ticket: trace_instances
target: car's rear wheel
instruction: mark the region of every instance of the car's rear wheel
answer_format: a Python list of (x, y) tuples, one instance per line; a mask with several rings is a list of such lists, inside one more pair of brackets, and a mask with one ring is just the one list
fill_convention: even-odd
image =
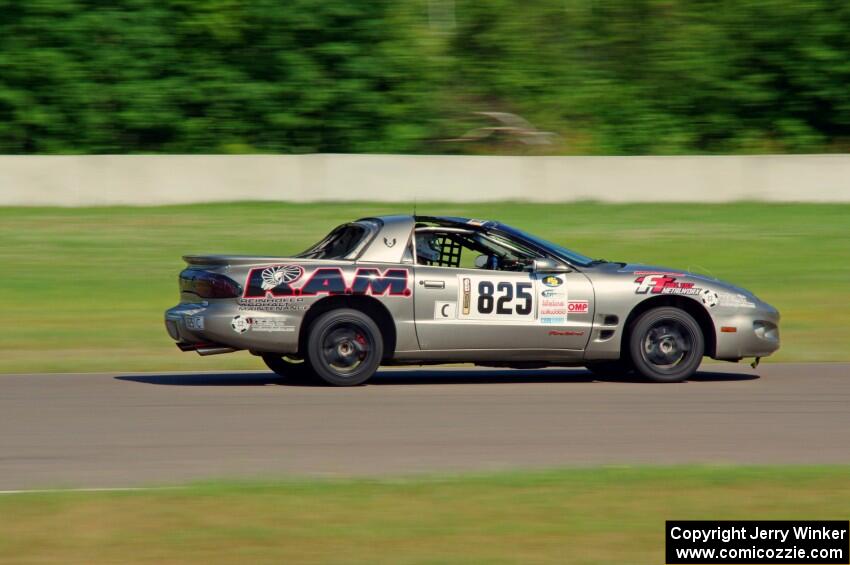
[(308, 362), (304, 359), (285, 355), (273, 354), (263, 354), (262, 358), (268, 368), (278, 375), (288, 380), (297, 381), (305, 381), (309, 380), (313, 377), (313, 373)]
[(362, 312), (352, 309), (338, 309), (326, 313), (317, 318), (310, 328), (307, 347), (308, 359), (313, 370), (317, 376), (327, 383), (336, 386), (352, 386), (364, 383), (376, 372), (383, 355), (383, 342), (380, 330), (372, 318)]
[(632, 362), (638, 373), (651, 380), (658, 382), (677, 382), (685, 380), (693, 375), (699, 367), (704, 353), (705, 341), (701, 330), (695, 319), (686, 312), (677, 308), (667, 307), (660, 307), (648, 311), (640, 315), (633, 325), (629, 337), (629, 348)]

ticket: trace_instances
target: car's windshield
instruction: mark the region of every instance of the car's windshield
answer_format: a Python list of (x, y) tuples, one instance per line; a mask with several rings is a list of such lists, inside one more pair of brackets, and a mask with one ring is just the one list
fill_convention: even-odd
[(533, 235), (516, 228), (502, 224), (498, 224), (498, 229), (527, 243), (530, 243), (547, 251), (558, 257), (565, 259), (571, 263), (580, 266), (589, 266), (595, 262), (594, 260), (577, 252)]
[(364, 241), (376, 229), (371, 222), (358, 222), (337, 227), (326, 237), (312, 247), (296, 256), (297, 258), (312, 259), (345, 259), (357, 249), (360, 243)]

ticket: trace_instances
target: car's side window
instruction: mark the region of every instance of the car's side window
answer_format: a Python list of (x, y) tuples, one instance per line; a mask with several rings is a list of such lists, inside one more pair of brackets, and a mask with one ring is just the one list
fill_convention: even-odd
[(322, 240), (309, 249), (297, 255), (298, 258), (315, 259), (345, 259), (354, 254), (368, 242), (369, 238), (377, 232), (379, 225), (375, 221), (364, 220), (343, 225), (336, 228)]
[(422, 265), (504, 271), (526, 271), (534, 258), (533, 253), (505, 241), (475, 231), (458, 229), (444, 229), (423, 227), (416, 230), (414, 239), (416, 263)]
[(423, 265), (449, 267), (461, 267), (462, 250), (461, 239), (458, 234), (430, 231), (416, 231), (415, 242), (416, 260), (417, 264)]

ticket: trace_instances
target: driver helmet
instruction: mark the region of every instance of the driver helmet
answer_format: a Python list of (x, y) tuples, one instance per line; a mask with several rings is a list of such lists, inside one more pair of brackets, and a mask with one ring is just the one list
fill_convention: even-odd
[(418, 258), (423, 261), (434, 262), (439, 262), (441, 255), (440, 249), (433, 234), (423, 233), (415, 235), (416, 249), (416, 253)]

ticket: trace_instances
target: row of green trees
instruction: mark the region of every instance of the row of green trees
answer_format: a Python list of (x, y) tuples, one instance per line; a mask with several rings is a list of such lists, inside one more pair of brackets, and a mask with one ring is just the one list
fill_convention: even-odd
[[(850, 141), (850, 3), (827, 0), (286, 0), (0, 0), (0, 153), (473, 152), (482, 153), (637, 154), (805, 152), (847, 151)], [(545, 133), (532, 139), (499, 128), (475, 112), (502, 112), (520, 116)]]

